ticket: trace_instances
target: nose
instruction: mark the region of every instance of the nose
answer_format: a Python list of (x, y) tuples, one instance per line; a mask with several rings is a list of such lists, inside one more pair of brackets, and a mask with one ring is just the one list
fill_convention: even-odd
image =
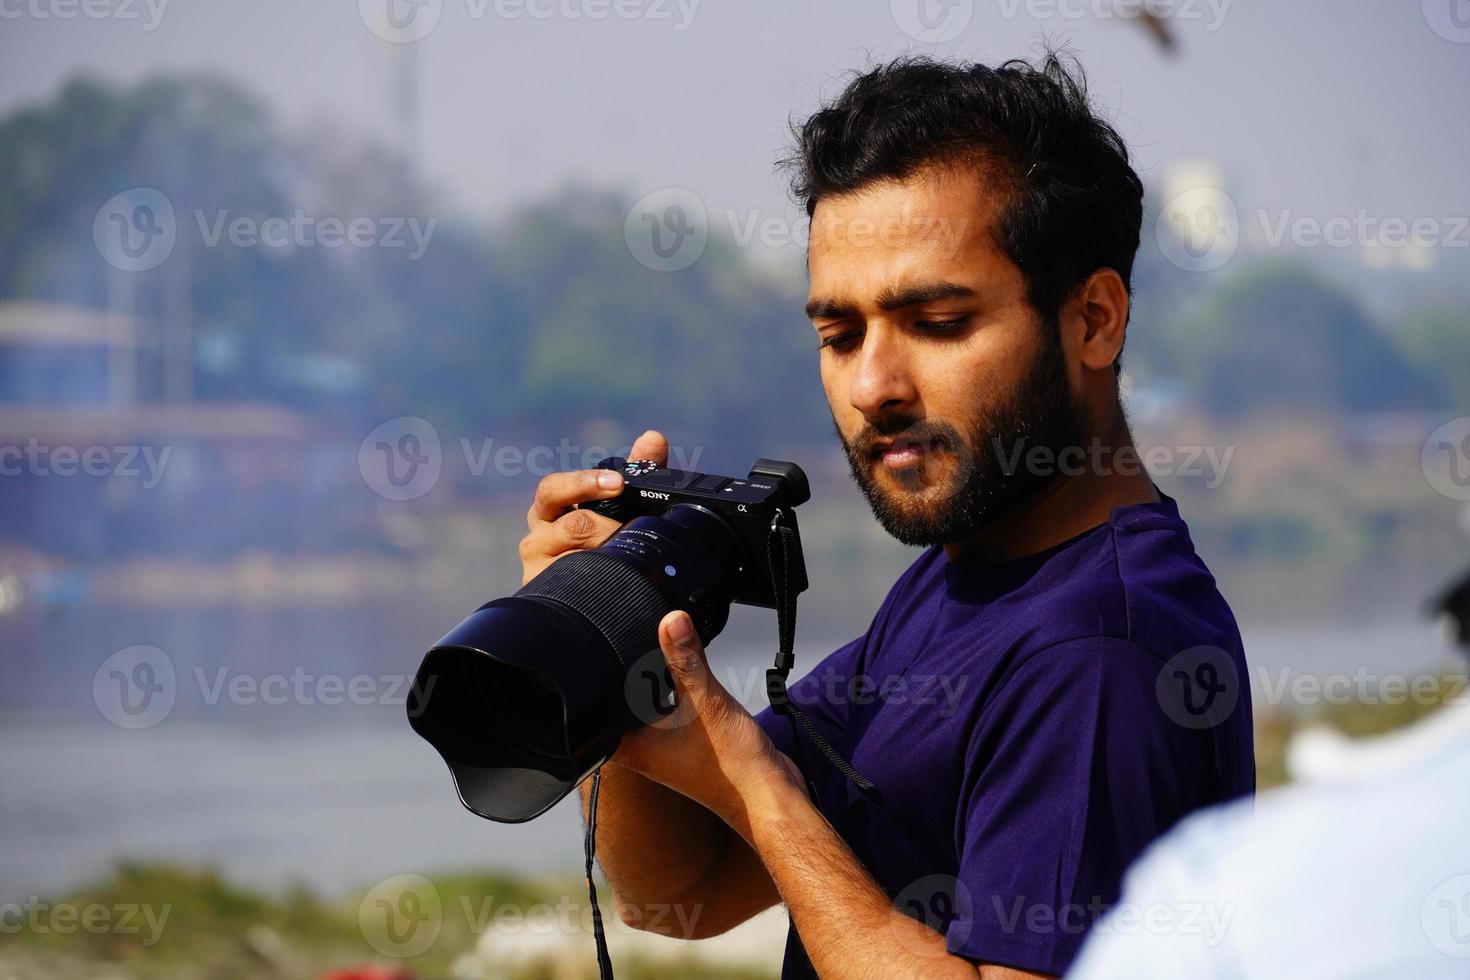
[(857, 361), (850, 385), (849, 401), (871, 423), (876, 423), (881, 417), (910, 408), (916, 402), (917, 392), (912, 382), (905, 346), (895, 332), (881, 325), (869, 325), (857, 355)]

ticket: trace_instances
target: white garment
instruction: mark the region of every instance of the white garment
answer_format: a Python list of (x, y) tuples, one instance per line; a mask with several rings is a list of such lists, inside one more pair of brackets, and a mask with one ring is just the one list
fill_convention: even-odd
[(1148, 850), (1126, 875), (1122, 901), (1096, 925), (1068, 979), (1155, 978), (1352, 978), (1392, 980), (1470, 977), (1470, 704), (1446, 706), (1408, 730), (1358, 743), (1316, 732), (1293, 744), (1290, 762), (1300, 784), (1192, 816)]

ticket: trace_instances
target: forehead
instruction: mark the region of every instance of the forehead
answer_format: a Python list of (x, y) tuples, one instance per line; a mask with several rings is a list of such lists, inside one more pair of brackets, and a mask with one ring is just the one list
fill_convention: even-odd
[(942, 279), (975, 283), (1016, 271), (993, 238), (1001, 201), (991, 182), (976, 167), (938, 166), (926, 168), (903, 180), (879, 182), (848, 193), (823, 197), (812, 215), (808, 262), (812, 296), (862, 298), (905, 279)]

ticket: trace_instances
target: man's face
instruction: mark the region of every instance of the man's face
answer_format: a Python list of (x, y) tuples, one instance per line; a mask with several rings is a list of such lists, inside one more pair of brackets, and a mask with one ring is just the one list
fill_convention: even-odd
[(922, 545), (960, 541), (1019, 508), (1049, 480), (1051, 473), (1027, 472), (1025, 453), (1036, 447), (1080, 446), (1088, 422), (1073, 389), (1077, 372), (1052, 323), (1044, 321), (1027, 301), (1022, 273), (991, 238), (999, 204), (977, 171), (931, 167), (902, 182), (888, 182), (820, 200), (813, 215), (809, 253), (810, 287), (808, 313), (820, 337), (821, 376), (837, 430), (856, 479), (886, 530), (905, 544)]

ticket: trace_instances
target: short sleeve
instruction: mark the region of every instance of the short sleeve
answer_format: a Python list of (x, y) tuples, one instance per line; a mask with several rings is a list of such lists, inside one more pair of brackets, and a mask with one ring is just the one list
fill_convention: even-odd
[[(835, 742), (847, 725), (846, 708), (850, 699), (828, 696), (824, 692), (845, 690), (848, 679), (857, 673), (865, 638), (860, 636), (830, 654), (799, 680), (789, 685), (788, 692), (793, 702), (797, 704), (828, 739)], [(757, 722), (771, 739), (777, 749), (792, 759), (809, 781), (813, 780), (819, 760), (806, 737), (801, 734), (794, 719), (777, 714), (768, 706), (755, 716)]]
[(945, 930), (949, 951), (972, 960), (1061, 975), (1077, 955), (1089, 926), (1119, 896), (1124, 869), (1142, 850), (1200, 802), (1212, 771), (1209, 735), (1172, 723), (1154, 693), (1161, 662), (1136, 644), (1112, 637), (1089, 637), (1047, 646), (1021, 659), (980, 708), (968, 742), (955, 835), (959, 861), (956, 908), (961, 912)]

